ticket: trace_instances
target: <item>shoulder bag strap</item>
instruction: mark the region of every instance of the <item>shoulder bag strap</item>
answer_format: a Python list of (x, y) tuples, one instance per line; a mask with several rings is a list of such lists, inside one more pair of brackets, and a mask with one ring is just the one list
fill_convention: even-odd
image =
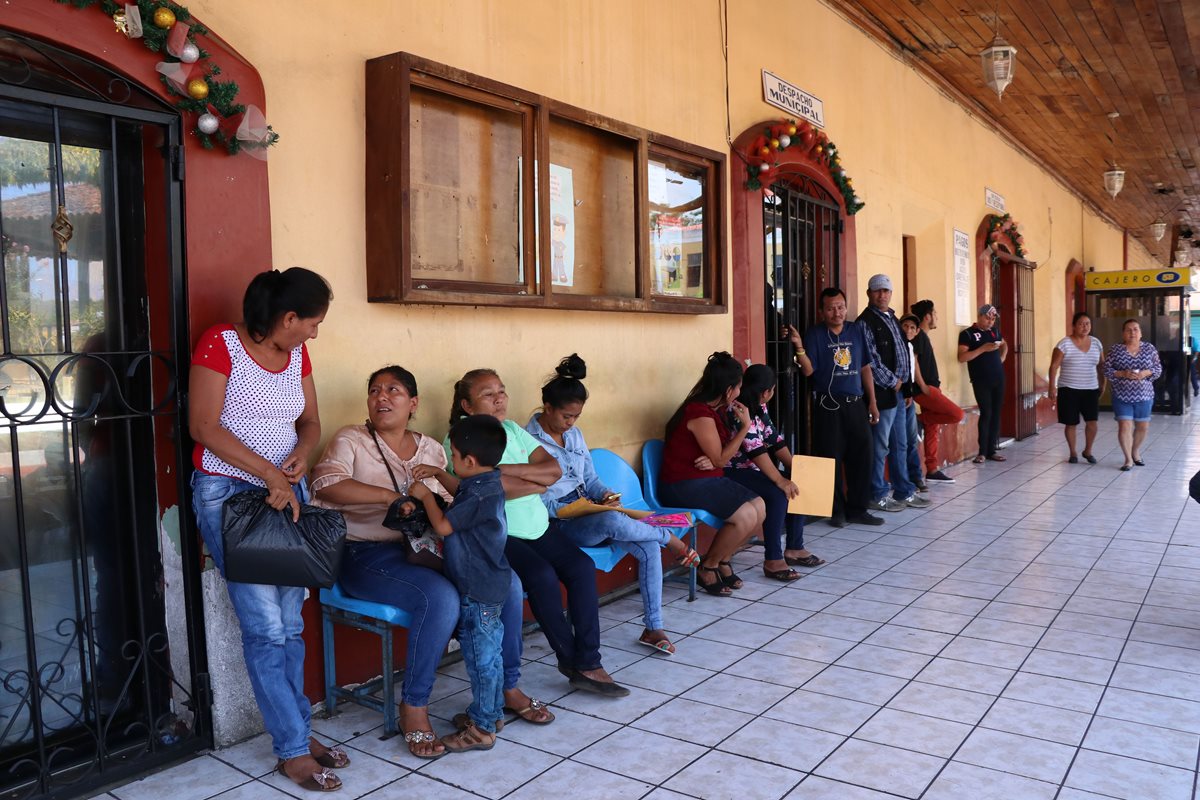
[(399, 494), (403, 494), (399, 486), (398, 482), (382, 448), (372, 423), (368, 420), (366, 426), (372, 437), (393, 485), (395, 491)]

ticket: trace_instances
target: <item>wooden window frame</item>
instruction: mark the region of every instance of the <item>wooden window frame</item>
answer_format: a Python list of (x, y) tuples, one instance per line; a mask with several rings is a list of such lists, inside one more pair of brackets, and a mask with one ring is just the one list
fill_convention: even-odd
[[(366, 254), (368, 301), (405, 304), (465, 305), (693, 314), (726, 313), (725, 155), (548, 98), (403, 52), (366, 61)], [(522, 172), (526, 185), (537, 189), (521, 193), (525, 284), (493, 284), (470, 281), (414, 279), (412, 274), (410, 116), (411, 91), (414, 86), (466, 101), (522, 115)], [(551, 278), (551, 225), (537, 222), (550, 219), (550, 124), (553, 117), (629, 141), (634, 147), (634, 296), (586, 295), (555, 291)], [(655, 295), (651, 292), (648, 163), (653, 158), (704, 172), (705, 186), (702, 273), (706, 298)]]

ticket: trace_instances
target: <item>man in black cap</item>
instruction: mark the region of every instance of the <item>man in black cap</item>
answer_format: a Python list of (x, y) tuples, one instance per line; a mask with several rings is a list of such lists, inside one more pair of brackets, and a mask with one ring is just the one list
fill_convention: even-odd
[(979, 451), (972, 463), (981, 464), (986, 460), (1005, 461), (1005, 456), (998, 454), (1000, 418), (1005, 379), (1003, 366), (1008, 350), (1008, 344), (1002, 338), (996, 326), (998, 311), (993, 304), (984, 304), (979, 308), (977, 322), (959, 335), (958, 362), (968, 364), (968, 370), (979, 411)]

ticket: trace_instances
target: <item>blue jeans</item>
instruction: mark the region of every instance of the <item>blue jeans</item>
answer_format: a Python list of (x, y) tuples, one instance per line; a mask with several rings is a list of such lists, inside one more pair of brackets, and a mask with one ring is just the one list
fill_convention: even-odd
[(579, 547), (593, 547), (610, 542), (619, 549), (633, 555), (639, 562), (638, 579), (644, 607), (644, 626), (650, 630), (662, 630), (662, 586), (663, 578), (661, 549), (669, 542), (671, 535), (668, 530), (639, 522), (618, 511), (608, 511), (571, 519), (556, 519), (556, 525)]
[(347, 541), (338, 583), (347, 594), (360, 599), (398, 607), (410, 614), (402, 696), (402, 702), (411, 707), (428, 706), (438, 666), (458, 622), (458, 592), (449, 580), (434, 570), (408, 563), (405, 554), (408, 544), (401, 542), (377, 542)]
[[(884, 498), (891, 492), (896, 499), (904, 499), (915, 493), (915, 485), (909, 481), (907, 467), (907, 428), (903, 399), (898, 397), (898, 406), (888, 409), (881, 409), (879, 422), (872, 429), (874, 444), (871, 487), (873, 500)], [(885, 461), (891, 482), (884, 480)]]
[(467, 713), (478, 728), (493, 734), (496, 730), (495, 721), (503, 716), (503, 695), (504, 671), (501, 649), (504, 630), (501, 615), (504, 604), (487, 604), (478, 602), (468, 597), (462, 597), (459, 609), (459, 630), (458, 635), (465, 666), (470, 682), (473, 698)]
[(523, 651), (523, 633), (524, 589), (520, 579), (514, 570), (512, 574), (509, 595), (504, 604), (502, 612), (503, 633), (502, 648), (504, 671), (503, 690), (510, 690), (517, 687), (520, 676), (521, 659)]
[[(305, 647), (302, 637), (303, 621), (301, 614), (305, 589), (294, 587), (227, 582), (228, 594), (240, 625), (245, 663), (256, 701), (266, 729), (272, 738), (275, 756), (284, 760), (309, 754), (311, 705), (303, 692)], [(221, 515), (225, 499), (244, 490), (260, 488), (246, 481), (197, 472), (192, 474), (193, 507), (201, 535), (219, 571), (224, 575), (224, 559)], [(303, 501), (309, 496), (304, 482), (294, 487), (297, 498)]]
[(918, 437), (918, 417), (917, 412), (918, 406), (915, 400), (905, 408), (907, 423), (907, 474), (910, 482), (914, 483), (922, 478), (921, 453)]
[(763, 499), (767, 511), (762, 527), (765, 553), (764, 560), (777, 561), (784, 558), (784, 550), (804, 550), (804, 516), (787, 514), (788, 500), (786, 494), (758, 469), (742, 468), (726, 468), (725, 473), (726, 477), (750, 489)]

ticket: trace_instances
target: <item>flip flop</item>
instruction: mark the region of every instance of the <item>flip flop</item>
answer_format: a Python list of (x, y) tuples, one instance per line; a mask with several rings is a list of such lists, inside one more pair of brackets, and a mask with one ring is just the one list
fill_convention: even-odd
[(813, 554), (803, 557), (787, 557), (785, 554), (785, 562), (790, 566), (797, 566), (809, 568), (819, 566), (826, 563), (826, 561)]
[(689, 548), (677, 559), (677, 563), (682, 566), (688, 568), (698, 567), (701, 561), (701, 557), (693, 548)]
[[(320, 755), (313, 754), (314, 760), (321, 766), (328, 769), (340, 769), (350, 766), (351, 760), (347, 753), (341, 747), (329, 747), (326, 752)], [(315, 742), (314, 738), (309, 740)]]
[[(547, 725), (554, 721), (555, 717), (546, 703), (535, 698), (529, 698), (529, 705), (523, 709), (518, 709), (508, 706), (504, 706), (503, 711), (514, 713), (523, 720), (532, 724), (539, 725)], [(536, 711), (545, 711), (547, 719), (536, 719), (530, 716), (530, 712)]]
[(782, 582), (791, 582), (800, 578), (800, 574), (790, 568), (782, 570), (769, 570), (764, 567), (763, 572), (765, 577)]
[(657, 652), (667, 656), (673, 656), (675, 653), (675, 648), (673, 644), (665, 635), (660, 638), (655, 638), (652, 642), (644, 638), (649, 631), (645, 631), (637, 640), (637, 643), (649, 647)]
[(986, 457), (982, 455), (978, 455), (972, 459), (972, 463), (977, 464), (982, 464), (986, 461)]
[[(448, 748), (441, 751), (423, 755), (416, 752), (413, 745), (425, 743), (433, 743), (439, 740), (430, 730), (416, 730), (403, 733), (403, 738), (407, 745), (410, 753), (413, 757), (429, 760), (434, 760), (443, 757), (449, 752)], [(443, 741), (443, 747), (445, 747), (445, 742)]]
[(998, 454), (994, 454), (986, 457), (987, 459), (992, 461), (1003, 462), (1007, 460), (1005, 456)]
[(308, 791), (325, 792), (340, 790), (343, 784), (339, 777), (333, 772), (327, 768), (323, 768), (318, 772), (313, 773), (302, 781), (297, 781), (285, 772), (285, 761), (281, 759), (276, 764), (275, 771), (298, 786)]

